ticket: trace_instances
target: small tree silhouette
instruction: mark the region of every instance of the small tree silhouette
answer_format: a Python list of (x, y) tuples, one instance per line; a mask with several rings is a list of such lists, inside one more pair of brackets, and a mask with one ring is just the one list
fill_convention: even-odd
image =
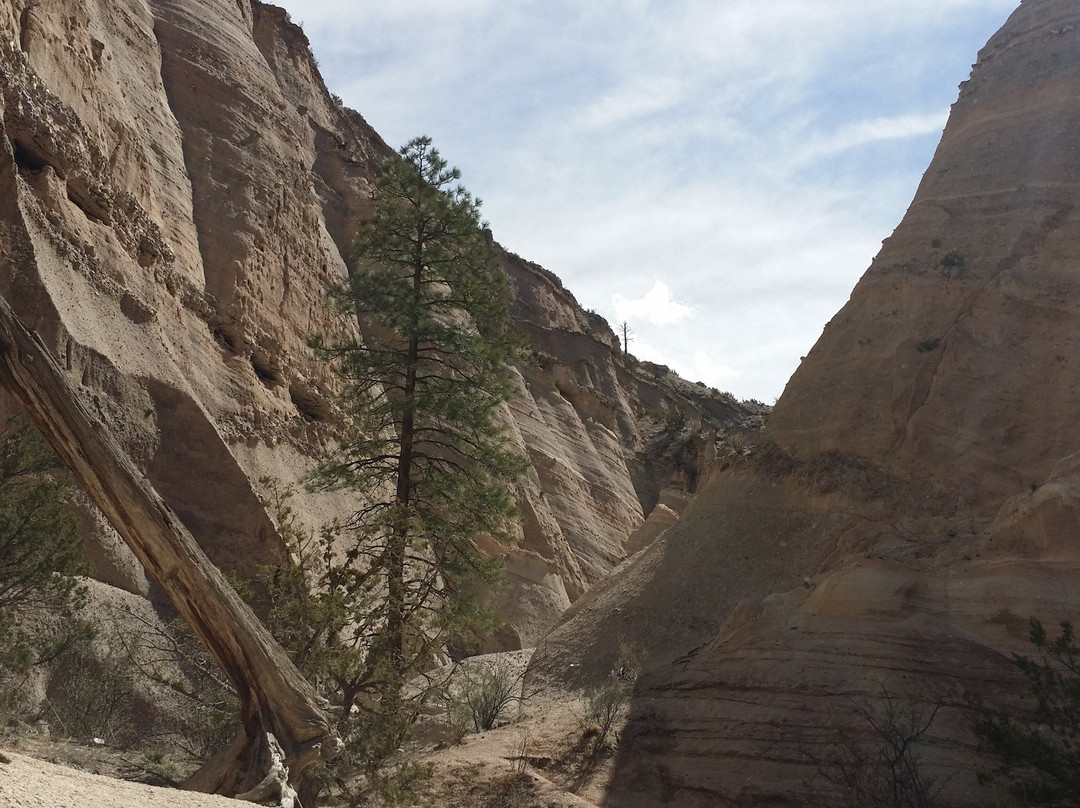
[(619, 326), (619, 330), (621, 335), (621, 339), (623, 348), (623, 352), (624, 360), (628, 355), (628, 343), (635, 335), (634, 329), (629, 326), (628, 322), (624, 321)]

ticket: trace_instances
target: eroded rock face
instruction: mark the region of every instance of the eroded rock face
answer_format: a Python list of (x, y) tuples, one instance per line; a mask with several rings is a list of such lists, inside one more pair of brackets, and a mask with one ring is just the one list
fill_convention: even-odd
[[(883, 683), (895, 695), (927, 703), (945, 700), (925, 755), (927, 774), (951, 774), (944, 797), (948, 805), (988, 804), (973, 775), (980, 764), (958, 704), (964, 688), (994, 695), (1015, 684), (1010, 653), (1025, 650), (1029, 615), (1051, 623), (1074, 614), (1080, 593), (1075, 413), (1079, 410), (1080, 258), (1080, 153), (1073, 134), (1080, 124), (1080, 8), (1070, 0), (1026, 0), (983, 50), (952, 111), (940, 145), (906, 216), (787, 386), (765, 430), (766, 443), (745, 459), (713, 464), (695, 500), (676, 524), (610, 581), (584, 596), (533, 658), (534, 679), (574, 686), (607, 674), (617, 648), (605, 637), (635, 638), (648, 661), (621, 749), (610, 802), (621, 806), (794, 805), (812, 795), (828, 803), (838, 797), (816, 772), (839, 728), (869, 730), (852, 711), (852, 699), (877, 699)], [(590, 643), (600, 650), (586, 659), (573, 651)]]
[[(260, 500), (264, 475), (290, 485), (303, 478), (333, 434), (333, 376), (312, 357), (305, 340), (314, 333), (339, 328), (323, 308), (324, 289), (343, 275), (356, 223), (369, 211), (374, 177), (389, 148), (358, 114), (343, 108), (326, 92), (303, 34), (282, 9), (242, 0), (93, 0), (74, 11), (62, 0), (13, 0), (0, 11), (0, 285), (22, 319), (39, 333), (92, 400), (102, 418), (216, 562), (247, 575), (274, 558), (281, 541)], [(603, 321), (586, 314), (552, 274), (519, 259), (506, 257), (515, 319), (533, 335), (534, 356), (519, 368), (519, 395), (507, 409), (508, 431), (533, 464), (517, 491), (524, 519), (520, 546), (506, 559), (513, 586), (504, 597), (504, 645), (532, 645), (566, 606), (625, 557), (625, 537), (642, 522), (660, 487), (674, 484), (664, 469), (644, 470), (642, 424), (647, 413), (678, 407), (701, 412), (662, 382), (623, 368), (614, 335)], [(93, 538), (99, 578), (144, 596), (154, 592), (125, 546), (90, 513), (84, 525)], [(344, 495), (304, 495), (293, 502), (303, 520), (315, 525), (346, 514), (353, 503)], [(730, 421), (747, 415), (734, 407)]]
[(1073, 265), (1080, 228), (1074, 179), (1080, 175), (1080, 155), (1072, 133), (1080, 123), (1075, 3), (1027, 1), (981, 52), (970, 79), (964, 83), (939, 146), (905, 217), (788, 385), (769, 425), (773, 440), (803, 455), (835, 447), (911, 473), (927, 473), (947, 489), (964, 492), (959, 506), (985, 512), (1022, 487), (1043, 482), (1059, 458), (1074, 450), (1071, 425), (1080, 395), (1074, 382), (1080, 361), (1076, 330), (1078, 278)]

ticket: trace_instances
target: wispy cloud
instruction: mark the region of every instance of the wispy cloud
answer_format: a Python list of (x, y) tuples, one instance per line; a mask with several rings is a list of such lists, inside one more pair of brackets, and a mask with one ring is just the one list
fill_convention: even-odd
[(637, 352), (741, 396), (772, 401), (902, 215), (935, 147), (948, 107), (982, 44), (1003, 22), (1017, 0), (877, 0), (869, 4), (822, 3), (817, 0), (664, 0), (524, 0), (520, 2), (419, 0), (356, 4), (353, 0), (305, 0), (292, 13), (303, 20), (328, 83), (395, 146), (420, 133), (431, 134), (443, 155), (462, 169), (467, 187), (485, 200), (485, 214), (502, 244), (556, 272), (584, 305), (637, 328)]
[(576, 125), (589, 131), (631, 122), (637, 119), (673, 109), (680, 104), (683, 84), (674, 78), (638, 77), (631, 83), (625, 84), (590, 104), (583, 112)]
[(809, 140), (799, 151), (798, 158), (802, 163), (826, 158), (871, 144), (892, 140), (900, 140), (931, 135), (940, 136), (948, 117), (948, 109), (943, 109), (932, 113), (916, 113), (887, 117), (877, 117), (848, 124), (835, 132), (819, 134)]

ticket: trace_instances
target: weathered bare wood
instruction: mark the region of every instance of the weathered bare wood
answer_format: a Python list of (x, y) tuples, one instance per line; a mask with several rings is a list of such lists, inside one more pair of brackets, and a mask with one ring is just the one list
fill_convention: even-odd
[(269, 738), (280, 744), (289, 780), (294, 781), (309, 764), (335, 756), (341, 747), (326, 705), (291, 663), (281, 648), (202, 551), (192, 536), (132, 463), (108, 431), (82, 403), (81, 398), (41, 341), (24, 328), (6, 301), (0, 298), (0, 380), (43, 434), (73, 475), (129, 546), (234, 684), (241, 702), (242, 729), (231, 746), (196, 773), (186, 786), (195, 790), (232, 795), (257, 787), (280, 755), (270, 746)]

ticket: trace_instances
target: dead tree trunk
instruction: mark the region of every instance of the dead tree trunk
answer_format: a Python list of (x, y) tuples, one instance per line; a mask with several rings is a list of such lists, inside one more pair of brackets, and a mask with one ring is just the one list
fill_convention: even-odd
[(224, 579), (180, 521), (131, 462), (106, 428), (93, 417), (40, 339), (26, 331), (4, 299), (0, 298), (0, 381), (17, 400), (110, 523), (114, 526), (234, 684), (241, 703), (242, 729), (230, 747), (210, 761), (190, 779), (186, 787), (205, 792), (265, 798), (267, 790), (281, 790), (282, 804), (291, 804), (285, 779), (294, 782), (305, 768), (319, 760), (333, 758), (341, 747), (325, 702), (303, 678), (274, 639)]

